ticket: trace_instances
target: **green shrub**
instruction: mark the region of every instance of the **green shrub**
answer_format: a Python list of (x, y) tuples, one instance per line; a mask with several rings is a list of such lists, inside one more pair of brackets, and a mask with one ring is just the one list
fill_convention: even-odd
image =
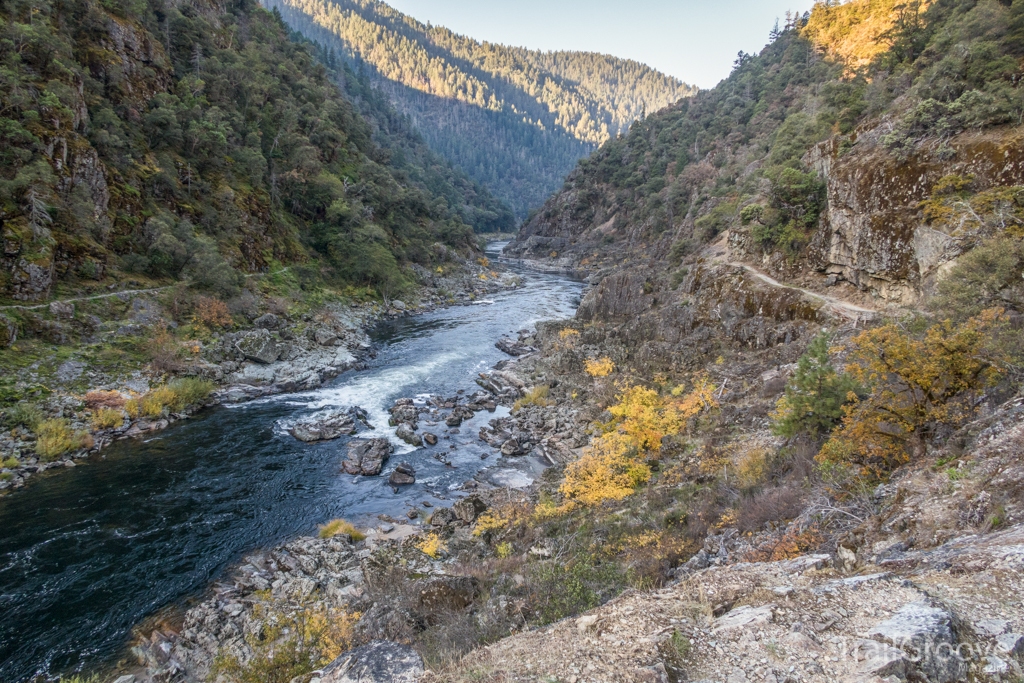
[(38, 424), (35, 431), (37, 437), (36, 452), (44, 461), (51, 461), (68, 452), (85, 446), (87, 434), (73, 430), (67, 419), (47, 419)]
[(822, 333), (812, 341), (805, 354), (799, 359), (797, 368), (772, 416), (775, 420), (774, 431), (781, 436), (792, 437), (802, 433), (817, 437), (828, 433), (843, 419), (843, 406), (850, 402), (851, 391), (854, 395), (861, 390), (856, 381), (848, 375), (839, 373), (832, 365), (829, 358), (828, 336)]
[(195, 377), (187, 377), (174, 380), (167, 385), (174, 395), (173, 399), (169, 404), (173, 410), (180, 411), (190, 406), (203, 403), (212, 392), (215, 386), (213, 382)]
[(19, 462), (17, 458), (11, 456), (0, 462), (0, 467), (13, 469), (18, 466)]
[(567, 617), (576, 615), (596, 607), (620, 592), (627, 584), (627, 579), (618, 566), (612, 563), (597, 564), (590, 557), (582, 557), (570, 562), (546, 562), (536, 565), (532, 570), (529, 577), (532, 608), (541, 624), (551, 623)]
[(943, 318), (962, 321), (979, 314), (987, 308), (1010, 305), (1018, 311), (1024, 309), (1024, 240), (1008, 236), (998, 236), (984, 242), (976, 248), (960, 257), (946, 277), (939, 281), (936, 295), (928, 306)]
[(37, 405), (26, 403), (18, 403), (7, 410), (4, 416), (4, 425), (8, 428), (13, 428), (19, 426), (23, 426), (33, 430), (45, 417), (41, 409)]

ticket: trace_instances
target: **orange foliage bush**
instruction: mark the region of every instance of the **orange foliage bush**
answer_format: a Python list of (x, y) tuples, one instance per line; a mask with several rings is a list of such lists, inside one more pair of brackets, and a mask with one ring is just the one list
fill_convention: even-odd
[(94, 411), (103, 408), (120, 409), (125, 405), (126, 399), (117, 391), (92, 390), (85, 394), (84, 401), (87, 408)]
[(713, 397), (714, 386), (704, 376), (695, 383), (694, 389), (679, 400), (667, 399), (654, 390), (638, 386), (627, 388), (618, 396), (618, 403), (608, 408), (614, 419), (603, 427), (605, 432), (595, 439), (579, 460), (569, 465), (560, 491), (568, 500), (567, 505), (578, 503), (589, 506), (608, 500), (620, 500), (632, 494), (636, 487), (650, 479), (651, 471), (645, 460), (648, 456), (659, 454), (663, 437), (679, 432), (688, 420), (707, 408), (717, 405)]
[(194, 322), (214, 329), (230, 327), (233, 323), (228, 307), (224, 302), (218, 299), (210, 297), (201, 296), (196, 300), (195, 310), (193, 318)]
[(852, 354), (846, 371), (858, 382), (871, 388), (871, 393), (863, 401), (851, 394), (842, 424), (822, 449), (816, 459), (823, 464), (856, 466), (864, 477), (881, 478), (898, 466), (924, 454), (928, 441), (938, 435), (942, 428), (961, 424), (976, 412), (976, 396), (999, 379), (1005, 359), (995, 340), (1006, 319), (1003, 310), (987, 310), (959, 326), (947, 321), (931, 326), (921, 338), (916, 338), (895, 324), (889, 324), (860, 334), (852, 340)]

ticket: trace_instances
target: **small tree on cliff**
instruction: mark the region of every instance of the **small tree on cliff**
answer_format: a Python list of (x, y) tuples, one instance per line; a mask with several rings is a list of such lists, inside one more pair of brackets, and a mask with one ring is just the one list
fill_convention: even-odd
[(843, 407), (862, 390), (856, 380), (848, 374), (838, 372), (830, 362), (828, 336), (823, 333), (815, 338), (798, 362), (797, 368), (772, 416), (775, 421), (774, 430), (778, 435), (792, 438), (802, 433), (817, 437), (830, 433), (843, 419)]
[(924, 455), (928, 443), (949, 429), (958, 426), (975, 413), (980, 401), (979, 394), (999, 380), (1008, 359), (997, 342), (998, 334), (1007, 321), (1002, 309), (990, 309), (958, 326), (949, 321), (933, 325), (919, 339), (893, 323), (862, 333), (852, 340), (852, 362), (847, 369), (855, 380), (870, 387), (870, 393), (862, 400), (851, 394), (842, 424), (816, 458), (822, 463), (855, 465), (865, 477), (881, 478), (897, 466)]

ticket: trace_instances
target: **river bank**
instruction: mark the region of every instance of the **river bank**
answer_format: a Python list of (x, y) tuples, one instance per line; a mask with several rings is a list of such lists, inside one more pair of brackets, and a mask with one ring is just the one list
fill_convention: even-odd
[[(31, 482), (31, 494), (0, 498), (0, 580), (6, 588), (0, 603), (7, 618), (0, 628), (0, 678), (16, 680), (80, 669), (94, 670), (120, 653), (129, 630), (147, 617), (202, 591), (253, 548), (270, 548), (315, 533), (317, 526), (339, 516), (359, 520), (363, 527), (383, 514), (399, 520), (415, 509), (422, 523), (432, 509), (446, 507), (470, 490), (455, 489), (486, 468), (490, 487), (533, 481), (541, 472), (536, 460), (516, 456), (502, 463), (495, 450), (479, 441), (479, 430), (508, 413), (508, 407), (479, 410), (456, 428), (423, 414), (418, 426), (439, 436), (437, 445), (416, 449), (400, 440), (388, 422), (390, 406), (404, 396), (424, 405), (431, 396), (470, 403), (480, 373), (511, 357), (493, 346), (500, 338), (534, 326), (538, 320), (568, 318), (578, 305), (581, 285), (563, 278), (521, 273), (521, 286), (419, 315), (388, 317), (370, 329), (376, 356), (365, 361), (366, 369), (348, 371), (310, 391), (272, 395), (210, 408), (145, 438), (115, 441), (88, 464)], [(355, 438), (388, 438), (396, 451), (382, 476), (338, 476), (349, 438), (306, 444), (290, 435), (294, 424), (353, 406), (363, 406), (372, 429), (361, 425)], [(388, 483), (390, 469), (404, 461), (415, 469), (415, 484), (394, 491)]]
[[(29, 478), (38, 473), (74, 467), (119, 439), (146, 438), (206, 408), (225, 403), (236, 403), (271, 395), (314, 389), (346, 371), (363, 366), (374, 352), (366, 331), (382, 321), (472, 302), (493, 293), (516, 287), (521, 283), (517, 275), (482, 260), (453, 264), (447, 273), (421, 273), (422, 286), (405, 301), (360, 301), (343, 297), (289, 309), (278, 300), (245, 290), (251, 299), (229, 327), (177, 343), (175, 349), (156, 349), (111, 368), (91, 361), (86, 349), (57, 348), (48, 361), (38, 361), (7, 375), (7, 381), (22, 391), (45, 384), (45, 397), (33, 405), (38, 421), (60, 419), (66, 432), (81, 445), (57, 454), (40, 452), (33, 428), (18, 423), (0, 434), (0, 495), (23, 487)], [(125, 320), (93, 321), (98, 337), (148, 339), (152, 347), (174, 322), (170, 305), (156, 297), (162, 290), (144, 289), (102, 295), (123, 303)], [(167, 408), (146, 417), (122, 410), (127, 402), (142, 397), (176, 376), (197, 377), (212, 383), (210, 395), (198, 402), (174, 410)], [(55, 301), (45, 307), (53, 317), (70, 325), (83, 316), (71, 302)], [(122, 411), (116, 427), (98, 423), (95, 416), (99, 409), (112, 408)], [(3, 354), (18, 354), (14, 345)]]
[[(495, 341), (508, 357), (477, 377), (480, 390), (453, 395), (398, 399), (390, 409), (392, 427), (428, 437), (426, 449), (447, 465), (455, 444), (445, 447), (464, 430), (481, 445), (480, 457), (491, 465), (449, 488), (450, 496), (413, 503), (403, 514), (399, 508), (372, 518), (353, 518), (357, 526), (339, 534), (301, 537), (246, 555), (212, 585), (195, 605), (165, 613), (140, 625), (129, 657), (117, 672), (120, 683), (202, 682), (231, 666), (244, 666), (261, 656), (263, 636), (284, 626), (321, 618), (353, 627), (344, 637), (362, 642), (384, 637), (395, 638), (408, 627), (406, 620), (430, 622), (474, 602), (481, 594), (479, 580), (466, 575), (466, 560), (481, 544), (476, 524), (485, 512), (514, 502), (525, 505), (535, 500), (544, 469), (571, 461), (589, 440), (588, 423), (580, 418), (580, 406), (522, 406), (522, 397), (530, 392), (526, 379), (534, 369), (536, 329)], [(483, 609), (516, 631), (528, 625), (516, 604), (497, 593)], [(537, 555), (551, 551), (538, 545)]]

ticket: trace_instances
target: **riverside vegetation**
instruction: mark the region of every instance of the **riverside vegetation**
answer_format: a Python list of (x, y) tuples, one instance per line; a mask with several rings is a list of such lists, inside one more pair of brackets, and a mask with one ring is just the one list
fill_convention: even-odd
[[(201, 406), (224, 374), (208, 365), (211, 348), (264, 314), (284, 322), (272, 334), (279, 337), (290, 319), (298, 322), (299, 334), (337, 318), (336, 303), (365, 306), (347, 326), (355, 330), (406, 297), (441, 304), (488, 286), (493, 270), (482, 267), (475, 232), (508, 230), (512, 210), (430, 151), (406, 119), (343, 66), (318, 63), (316, 48), (290, 33), (279, 18), (252, 3), (173, 6), (157, 3), (105, 4), (85, 2), (7, 3), (0, 9), (3, 108), (0, 120), (0, 213), (5, 249), (0, 259), (0, 368), (0, 412), (6, 429), (1, 487), (16, 485), (32, 470), (105, 442), (142, 417), (142, 431)], [(355, 358), (327, 360), (313, 354), (309, 361), (323, 377), (351, 366)], [(108, 405), (90, 404), (88, 390), (119, 390), (122, 398)]]
[(1022, 676), (1024, 567), (1018, 549), (1024, 541), (1024, 399), (1021, 395), (1024, 162), (1021, 127), (1024, 3), (989, 0), (937, 0), (928, 4), (854, 0), (789, 18), (759, 55), (740, 55), (732, 75), (718, 87), (648, 116), (582, 162), (506, 250), (515, 257), (581, 273), (591, 284), (573, 320), (540, 323), (507, 349), (534, 348), (480, 376), (481, 396), (396, 403), (394, 421), (414, 431), (420, 415), (452, 425), (491, 400), (511, 407), (478, 435), (508, 458), (534, 454), (552, 465), (526, 490), (469, 482), (451, 508), (409, 511), (410, 525), (387, 519), (357, 542), (339, 521), (325, 539), (303, 539), (245, 558), (226, 593), (212, 594), (186, 614), (180, 633), (156, 633), (138, 648), (153, 679), (184, 679), (216, 672), (230, 680), (345, 681), (348, 667), (322, 669), (337, 649), (276, 626), (334, 609), (350, 646), (339, 666), (393, 640), (407, 678), (434, 681), (746, 681), (1013, 680)]

